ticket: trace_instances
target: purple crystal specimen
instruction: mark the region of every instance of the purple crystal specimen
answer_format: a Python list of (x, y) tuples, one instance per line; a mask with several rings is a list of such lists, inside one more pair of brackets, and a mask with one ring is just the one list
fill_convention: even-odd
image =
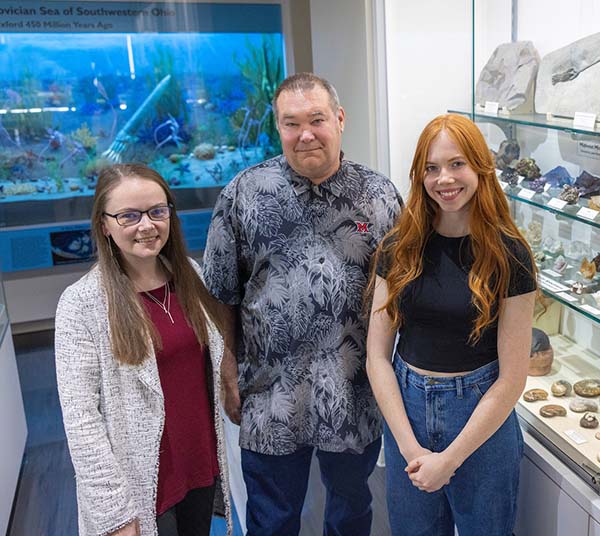
[(544, 176), (543, 176), (548, 184), (554, 187), (561, 187), (565, 185), (570, 185), (573, 183), (573, 179), (570, 175), (568, 171), (562, 166), (558, 166), (547, 172)]

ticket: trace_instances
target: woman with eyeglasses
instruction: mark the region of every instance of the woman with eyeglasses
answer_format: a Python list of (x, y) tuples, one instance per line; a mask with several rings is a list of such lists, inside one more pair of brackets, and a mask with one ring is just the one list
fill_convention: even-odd
[(165, 181), (158, 173), (142, 164), (113, 165), (101, 171), (94, 198), (91, 225), (99, 260), (91, 270), (62, 294), (56, 314), (56, 362), (58, 385), (69, 448), (76, 474), (80, 535), (161, 536), (209, 535), (216, 482), (221, 481), (230, 534), (229, 492), (222, 423), (219, 413), (220, 370), (223, 348), (218, 310), (200, 278), (198, 265), (187, 257), (180, 222), (175, 211), (175, 201)]

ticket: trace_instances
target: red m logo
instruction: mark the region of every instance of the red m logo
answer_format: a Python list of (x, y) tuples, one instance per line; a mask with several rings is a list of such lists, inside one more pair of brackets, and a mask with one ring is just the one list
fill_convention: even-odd
[(355, 221), (355, 223), (357, 226), (356, 232), (360, 233), (369, 233), (369, 222), (365, 222)]

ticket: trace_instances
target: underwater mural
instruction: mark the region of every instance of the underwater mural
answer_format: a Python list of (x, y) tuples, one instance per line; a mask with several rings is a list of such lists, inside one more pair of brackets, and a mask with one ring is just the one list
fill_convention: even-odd
[(190, 249), (201, 250), (212, 208), (221, 189), (241, 170), (282, 152), (270, 105), (276, 87), (285, 77), (284, 45), (280, 4), (251, 4), (124, 2), (19, 1), (2, 3), (0, 10), (0, 193), (0, 267), (7, 271), (41, 267), (92, 259), (94, 247), (85, 239), (98, 172), (105, 166), (117, 162), (145, 162), (163, 175), (174, 191)]

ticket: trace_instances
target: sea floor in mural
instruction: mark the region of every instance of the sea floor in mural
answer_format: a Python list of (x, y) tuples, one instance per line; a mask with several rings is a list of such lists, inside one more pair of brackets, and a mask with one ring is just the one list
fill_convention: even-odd
[[(145, 162), (163, 176), (172, 189), (185, 188), (200, 188), (223, 187), (241, 170), (265, 160), (265, 149), (258, 147), (243, 150), (232, 147), (221, 146), (215, 149), (214, 157), (209, 159), (198, 159), (192, 154), (171, 153), (168, 157), (162, 156), (153, 161)], [(68, 177), (58, 180), (46, 177), (15, 181), (0, 179), (0, 203), (18, 202), (36, 200), (53, 200), (81, 196), (93, 196), (96, 184), (95, 180), (78, 177)]]

